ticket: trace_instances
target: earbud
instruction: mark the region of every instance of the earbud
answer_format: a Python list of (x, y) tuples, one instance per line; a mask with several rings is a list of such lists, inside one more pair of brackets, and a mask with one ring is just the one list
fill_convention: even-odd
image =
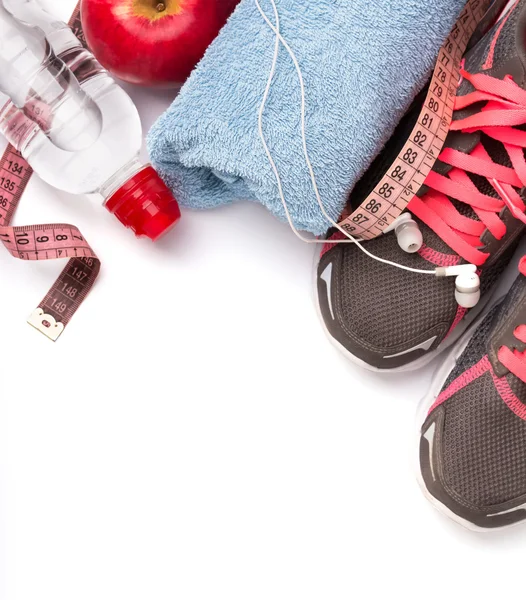
[(456, 287), (455, 292), (455, 297), (459, 306), (466, 308), (472, 308), (478, 304), (481, 295), (480, 288), (480, 281), (479, 276), (475, 273), (470, 274), (466, 273), (465, 274), (457, 276), (455, 283)]
[(480, 288), (480, 278), (476, 272), (477, 268), (474, 264), (464, 264), (455, 266), (436, 269), (436, 276), (456, 276), (455, 285), (455, 297), (458, 304), (464, 308), (473, 308), (478, 304), (481, 295)]
[(388, 233), (394, 230), (399, 245), (402, 250), (407, 253), (414, 253), (419, 251), (423, 244), (423, 237), (417, 223), (414, 221), (409, 213), (404, 213), (392, 222), (390, 226), (385, 229), (383, 233)]

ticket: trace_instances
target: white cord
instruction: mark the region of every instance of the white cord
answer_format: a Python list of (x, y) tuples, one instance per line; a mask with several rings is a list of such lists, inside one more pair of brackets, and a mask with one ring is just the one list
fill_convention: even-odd
[(328, 222), (346, 236), (346, 240), (335, 240), (334, 243), (354, 243), (369, 257), (379, 262), (404, 270), (420, 274), (427, 274), (436, 275), (436, 271), (412, 268), (377, 256), (368, 251), (359, 241), (346, 231), (327, 214), (320, 195), (314, 171), (307, 148), (306, 133), (306, 99), (303, 75), (297, 59), (293, 51), (280, 32), (280, 20), (275, 0), (270, 0), (273, 8), (276, 24), (271, 22), (261, 6), (259, 0), (255, 0), (255, 4), (266, 23), (275, 34), (276, 38), (272, 65), (258, 116), (258, 125), (259, 135), (276, 179), (279, 194), (289, 225), (296, 236), (305, 243), (324, 244), (330, 242), (330, 240), (307, 239), (300, 234), (294, 225), (285, 200), (281, 179), (277, 168), (267, 144), (263, 129), (263, 115), (275, 74), (279, 53), (279, 43), (283, 45), (293, 62), (298, 76), (301, 93), (301, 130), (304, 156), (309, 172), (313, 188), (319, 207)]

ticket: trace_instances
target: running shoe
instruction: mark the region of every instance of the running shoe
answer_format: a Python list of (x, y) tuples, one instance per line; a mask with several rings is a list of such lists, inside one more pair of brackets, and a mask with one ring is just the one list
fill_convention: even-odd
[(526, 276), (526, 262), (523, 258), (520, 268), (521, 273), (502, 303), (491, 310), (476, 329), (472, 337), (460, 344), (444, 363), (426, 400), (426, 408), (429, 412), (421, 430), (420, 447), (421, 482), (427, 498), (443, 512), (457, 521), (471, 528), (486, 529), (510, 525), (526, 519)]
[[(424, 365), (447, 346), (453, 344), (480, 313), (488, 301), (499, 277), (514, 253), (525, 225), (515, 216), (526, 209), (520, 191), (526, 186), (526, 162), (523, 155), (526, 144), (526, 0), (517, 0), (465, 55), (452, 123), (445, 145), (424, 185), (408, 206), (423, 235), (424, 244), (418, 253), (410, 254), (400, 248), (393, 232), (363, 243), (366, 249), (377, 256), (412, 268), (430, 270), (438, 267), (467, 263), (478, 265), (481, 282), (481, 299), (476, 307), (468, 310), (459, 306), (455, 299), (455, 277), (438, 278), (405, 271), (373, 260), (353, 244), (335, 244), (341, 232), (329, 231), (317, 268), (316, 280), (317, 300), (322, 319), (332, 341), (354, 361), (363, 366), (377, 370), (409, 370)], [(350, 207), (357, 208), (383, 176), (407, 140), (421, 112), (425, 91), (400, 123), (392, 138), (350, 195)]]

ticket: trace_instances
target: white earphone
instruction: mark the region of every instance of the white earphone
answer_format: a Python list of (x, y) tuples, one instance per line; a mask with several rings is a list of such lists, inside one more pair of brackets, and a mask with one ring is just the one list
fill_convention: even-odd
[[(279, 194), (288, 223), (297, 237), (306, 243), (325, 244), (327, 240), (307, 239), (298, 232), (292, 221), (284, 195), (280, 175), (267, 144), (263, 129), (263, 117), (264, 111), (276, 70), (280, 42), (289, 55), (296, 69), (301, 91), (301, 130), (304, 155), (319, 208), (329, 223), (345, 235), (346, 239), (339, 240), (335, 243), (353, 243), (363, 252), (376, 261), (404, 270), (419, 274), (432, 275), (439, 277), (456, 276), (455, 298), (461, 307), (472, 308), (477, 304), (480, 298), (480, 281), (475, 264), (467, 264), (448, 267), (439, 267), (433, 270), (417, 269), (382, 258), (373, 254), (362, 245), (361, 240), (355, 238), (334, 221), (327, 212), (322, 202), (307, 147), (305, 119), (306, 107), (303, 75), (295, 54), (280, 32), (280, 20), (275, 0), (270, 0), (275, 15), (275, 25), (271, 22), (261, 6), (259, 0), (255, 0), (255, 4), (266, 23), (275, 34), (274, 57), (258, 115), (258, 129), (260, 138), (276, 179)], [(402, 213), (383, 233), (394, 231), (399, 245), (404, 252), (413, 253), (420, 251), (423, 244), (423, 237), (418, 224), (409, 213)]]
[(455, 298), (460, 306), (466, 308), (473, 308), (479, 302), (481, 294), (480, 289), (480, 279), (478, 275), (476, 266), (471, 264), (464, 264), (448, 267), (441, 267), (436, 270), (436, 276), (456, 276), (455, 285)]
[(423, 242), (423, 237), (419, 227), (416, 221), (414, 221), (410, 213), (403, 213), (397, 218), (384, 230), (384, 234), (394, 231), (399, 245), (404, 252), (411, 253), (416, 253), (422, 248)]

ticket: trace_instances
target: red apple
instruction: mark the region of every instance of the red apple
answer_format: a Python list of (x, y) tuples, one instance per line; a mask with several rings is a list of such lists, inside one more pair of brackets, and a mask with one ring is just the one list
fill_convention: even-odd
[(131, 83), (148, 86), (174, 86), (182, 84), (202, 57), (210, 44), (223, 26), (239, 0), (81, 0), (81, 15), (84, 32), (88, 45), (101, 64), (117, 77)]

